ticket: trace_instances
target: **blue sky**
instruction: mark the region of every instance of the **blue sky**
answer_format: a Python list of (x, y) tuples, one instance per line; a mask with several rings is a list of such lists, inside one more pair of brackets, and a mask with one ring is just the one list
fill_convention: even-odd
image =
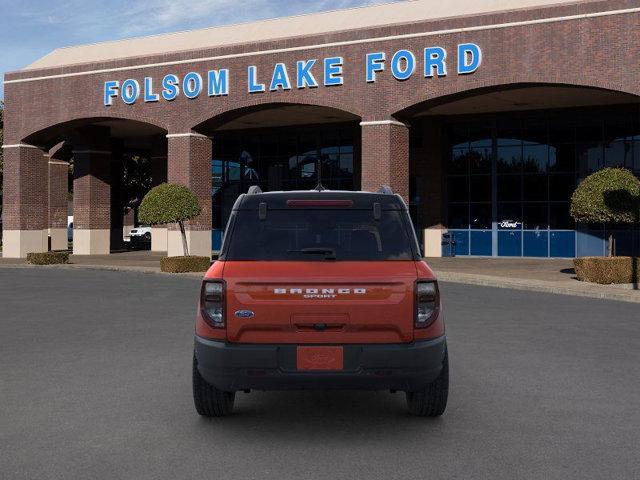
[[(59, 47), (159, 33), (192, 29), (276, 17), (374, 4), (387, 3), (393, 0), (133, 0), (112, 0), (108, 2), (93, 0), (0, 0), (0, 74), (22, 68), (38, 58)], [(4, 88), (0, 83), (0, 99), (4, 98)], [(111, 13), (104, 12), (107, 4)]]

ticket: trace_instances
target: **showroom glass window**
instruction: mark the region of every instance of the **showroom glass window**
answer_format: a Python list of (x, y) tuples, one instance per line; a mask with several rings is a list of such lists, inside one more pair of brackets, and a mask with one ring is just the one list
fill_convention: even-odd
[(212, 176), (212, 199), (213, 211), (212, 226), (215, 231), (224, 228), (235, 200), (252, 185), (258, 185), (265, 191), (294, 190), (306, 190), (315, 188), (320, 179), (325, 188), (351, 190), (358, 188), (355, 179), (359, 177), (355, 160), (360, 134), (357, 123), (318, 126), (292, 127), (268, 129), (253, 129), (238, 131), (221, 131), (215, 135), (213, 145)]
[(576, 226), (569, 214), (570, 197), (580, 179), (606, 166), (631, 168), (640, 173), (640, 129), (638, 125), (638, 108), (623, 107), (602, 109), (596, 108), (549, 112), (507, 113), (471, 118), (449, 124), (447, 128), (448, 142), (445, 181), (447, 201), (447, 224), (456, 237), (458, 255), (549, 257), (572, 257), (576, 255)]

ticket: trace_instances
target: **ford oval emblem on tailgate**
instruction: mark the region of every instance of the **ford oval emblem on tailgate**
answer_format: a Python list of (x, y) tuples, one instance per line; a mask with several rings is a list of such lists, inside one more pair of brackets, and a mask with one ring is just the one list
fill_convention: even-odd
[(235, 316), (242, 318), (249, 318), (254, 316), (254, 312), (249, 310), (239, 310), (235, 312)]

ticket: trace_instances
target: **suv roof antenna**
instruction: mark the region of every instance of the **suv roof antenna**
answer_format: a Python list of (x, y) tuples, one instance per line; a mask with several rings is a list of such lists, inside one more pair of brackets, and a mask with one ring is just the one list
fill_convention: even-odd
[(251, 195), (263, 193), (261, 189), (258, 185), (254, 185), (250, 186), (247, 192), (247, 195)]
[(383, 194), (389, 195), (393, 195), (394, 193), (391, 187), (390, 187), (386, 185), (383, 185), (379, 188), (378, 193)]

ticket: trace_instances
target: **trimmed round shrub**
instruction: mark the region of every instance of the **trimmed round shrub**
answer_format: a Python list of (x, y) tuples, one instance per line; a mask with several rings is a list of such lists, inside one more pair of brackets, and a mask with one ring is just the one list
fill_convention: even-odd
[(171, 273), (203, 272), (207, 271), (211, 265), (211, 260), (209, 257), (197, 256), (180, 256), (176, 257), (163, 257), (160, 262), (161, 271)]
[(65, 264), (69, 263), (69, 252), (61, 252), (49, 251), (51, 252), (33, 253), (27, 253), (27, 262), (34, 265), (46, 265), (61, 264)]
[(577, 222), (592, 223), (633, 223), (638, 221), (640, 202), (640, 180), (633, 175), (629, 170), (622, 168), (606, 168), (590, 175), (582, 181), (571, 197), (571, 215)]
[(574, 259), (574, 266), (578, 280), (602, 284), (627, 284), (636, 282), (640, 282), (640, 258), (636, 257), (583, 257)]
[(150, 190), (145, 196), (141, 203), (138, 214), (140, 222), (151, 225), (157, 225), (173, 223), (180, 223), (188, 220), (200, 215), (201, 211), (197, 198), (186, 186), (165, 183), (157, 186)]
[(184, 222), (198, 216), (202, 211), (195, 194), (186, 187), (181, 185), (164, 183), (155, 187), (146, 194), (141, 203), (138, 216), (141, 222), (150, 225), (162, 225), (172, 223), (178, 223), (181, 233), (184, 255), (189, 257), (188, 245), (184, 226)]

